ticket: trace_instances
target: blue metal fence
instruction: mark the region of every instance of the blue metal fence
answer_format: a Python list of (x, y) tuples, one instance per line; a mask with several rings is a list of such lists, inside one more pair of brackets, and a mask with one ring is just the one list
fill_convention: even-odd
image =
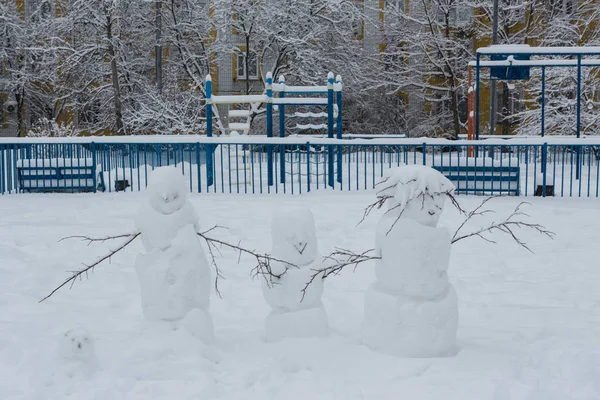
[[(435, 167), (451, 166), (454, 171), (464, 169), (464, 178), (457, 182), (459, 192), (470, 194), (501, 194), (506, 192), (508, 183), (506, 175), (519, 166), (518, 194), (526, 196), (533, 195), (541, 186), (543, 195), (552, 191), (555, 196), (598, 197), (600, 188), (600, 141), (563, 139), (554, 141), (518, 140), (451, 141), (439, 140), (390, 139), (356, 140), (317, 139), (310, 140), (249, 137), (239, 140), (185, 136), (174, 138), (165, 137), (149, 140), (143, 137), (127, 138), (87, 138), (61, 139), (56, 141), (28, 139), (0, 141), (0, 194), (23, 193), (23, 183), (20, 178), (26, 165), (46, 165), (51, 162), (79, 166), (86, 162), (93, 162), (101, 171), (106, 190), (110, 192), (117, 190), (138, 191), (145, 188), (149, 173), (158, 166), (173, 165), (180, 169), (189, 183), (191, 191), (201, 193), (283, 193), (298, 194), (321, 189), (349, 191), (370, 190), (388, 168), (408, 164), (417, 164)], [(44, 174), (33, 179), (40, 179), (35, 191), (45, 191)], [(61, 191), (74, 192), (78, 189), (65, 183)], [(474, 148), (480, 157), (467, 157), (469, 148)], [(273, 153), (278, 157), (267, 157)]]

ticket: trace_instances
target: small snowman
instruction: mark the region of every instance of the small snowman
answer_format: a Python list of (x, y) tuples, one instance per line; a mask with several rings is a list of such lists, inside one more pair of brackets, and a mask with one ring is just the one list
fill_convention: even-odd
[(376, 234), (376, 253), (380, 257), (375, 266), (376, 280), (367, 290), (365, 298), (365, 318), (362, 331), (364, 343), (375, 350), (406, 357), (433, 357), (450, 355), (455, 351), (458, 314), (456, 291), (449, 282), (447, 273), (452, 239), (447, 229), (437, 227), (446, 198), (456, 187), (439, 172), (429, 167), (412, 165), (390, 169), (378, 185), (377, 197), (388, 203), (388, 210), (379, 221)]
[(89, 332), (83, 328), (73, 328), (61, 335), (58, 346), (59, 366), (58, 370), (65, 376), (69, 378), (89, 378), (97, 369), (97, 361), (93, 339)]
[(271, 282), (263, 281), (262, 286), (264, 297), (272, 309), (271, 313), (267, 316), (265, 324), (267, 341), (273, 342), (288, 337), (322, 337), (328, 335), (328, 327), (327, 316), (321, 301), (324, 283), (322, 279), (318, 277), (306, 287), (315, 269), (322, 267), (322, 261), (318, 251), (315, 224), (312, 212), (307, 208), (278, 211), (273, 215), (271, 227), (272, 239), (272, 251), (271, 256), (279, 261), (272, 262), (271, 267), (273, 275), (281, 275), (281, 278), (273, 278)]
[(149, 177), (146, 201), (135, 220), (136, 228), (140, 231), (145, 252), (138, 255), (135, 265), (141, 288), (142, 303), (145, 319), (149, 322), (164, 322), (170, 324), (175, 328), (184, 327), (206, 344), (213, 340), (213, 322), (209, 313), (211, 282), (211, 270), (198, 237), (198, 217), (193, 207), (187, 198), (188, 190), (184, 177), (176, 168), (168, 166), (155, 169)]

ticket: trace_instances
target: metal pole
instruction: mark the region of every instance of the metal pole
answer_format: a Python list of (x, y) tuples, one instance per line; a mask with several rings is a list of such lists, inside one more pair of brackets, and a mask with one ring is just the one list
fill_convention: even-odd
[[(496, 80), (491, 79), (491, 73), (490, 75), (490, 134), (495, 135), (496, 115), (497, 104), (496, 91)], [(498, 26), (499, 0), (494, 0), (493, 6), (492, 29), (492, 45), (497, 44), (498, 40)]]
[[(342, 110), (343, 106), (342, 99), (342, 79), (340, 75), (337, 75), (336, 80), (336, 84), (333, 86), (336, 91), (336, 101), (338, 112), (336, 123), (336, 139), (342, 139)], [(338, 146), (337, 157), (337, 182), (341, 184), (342, 182), (342, 159), (343, 155), (341, 146)]]
[[(212, 80), (210, 75), (206, 75), (206, 129), (207, 137), (212, 137)], [(207, 143), (206, 148), (206, 164), (207, 184), (207, 188), (213, 185), (213, 158), (212, 145)]]
[(161, 16), (162, 0), (156, 0), (156, 39), (155, 58), (156, 80), (157, 89), (159, 93), (162, 93), (162, 42), (162, 14)]
[[(280, 145), (280, 182), (284, 185), (286, 180), (285, 173), (285, 145)], [(282, 103), (279, 107), (279, 121), (280, 125), (279, 130), (279, 137), (285, 137), (285, 107)], [(279, 80), (279, 86), (280, 84), (279, 93), (279, 98), (285, 98), (285, 79), (283, 75), (280, 75)]]
[[(545, 135), (545, 66), (541, 66), (542, 76), (542, 84), (541, 113), (541, 136), (544, 137)], [(542, 161), (542, 165), (541, 165), (543, 176), (543, 197), (546, 197), (546, 184), (547, 150), (547, 143), (543, 146)]]
[(542, 75), (541, 80), (542, 78), (542, 91), (541, 96), (542, 94), (541, 103), (541, 136), (544, 137), (545, 135), (545, 66), (542, 66), (541, 69)]
[[(577, 138), (580, 138), (581, 122), (581, 72), (582, 74), (581, 67), (581, 63), (582, 57), (579, 53), (577, 61), (577, 128), (576, 126), (577, 132)], [(577, 146), (577, 158), (576, 179), (580, 179), (581, 171), (581, 146)]]
[[(328, 99), (327, 114), (328, 112), (327, 135), (329, 139), (334, 137), (333, 127), (334, 123), (333, 109), (334, 99), (334, 74), (331, 72), (328, 73), (327, 80)], [(328, 185), (333, 188), (334, 186), (334, 160), (333, 156), (334, 154), (333, 147), (330, 145), (328, 145)]]
[[(480, 115), (480, 55), (479, 52), (476, 56), (476, 71), (475, 94), (475, 136), (475, 140), (479, 140)], [(475, 146), (475, 157), (478, 157), (479, 150), (479, 146)]]
[[(267, 137), (272, 138), (273, 136), (273, 113), (272, 94), (273, 84), (272, 73), (268, 72), (266, 76), (266, 92), (267, 98), (266, 111), (266, 119)], [(274, 173), (273, 168), (273, 148), (271, 144), (267, 144), (267, 164), (268, 186), (273, 186), (274, 183), (273, 180)]]

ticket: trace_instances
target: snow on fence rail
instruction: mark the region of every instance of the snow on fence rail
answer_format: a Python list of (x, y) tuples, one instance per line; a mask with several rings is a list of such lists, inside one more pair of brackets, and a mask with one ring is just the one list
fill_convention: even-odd
[[(175, 165), (183, 172), (193, 192), (254, 193), (302, 193), (313, 190), (328, 189), (351, 191), (371, 189), (387, 169), (398, 165), (415, 164), (434, 166), (481, 167), (476, 176), (489, 172), (490, 176), (498, 176), (510, 166), (520, 166), (520, 195), (533, 195), (545, 183), (547, 193), (561, 196), (598, 197), (600, 188), (600, 139), (590, 138), (575, 140), (568, 138), (489, 139), (480, 141), (432, 139), (359, 139), (347, 140), (298, 137), (268, 138), (251, 136), (232, 138), (209, 138), (201, 136), (138, 136), (134, 137), (101, 137), (0, 139), (0, 194), (21, 193), (18, 177), (18, 165), (27, 159), (34, 163), (43, 159), (68, 160), (92, 157), (101, 168), (107, 191), (123, 190), (136, 191), (145, 189), (148, 173), (158, 166)], [(474, 176), (470, 186), (460, 188), (464, 192), (482, 193)], [(269, 152), (282, 157), (268, 157)], [(497, 194), (491, 189), (483, 193)]]

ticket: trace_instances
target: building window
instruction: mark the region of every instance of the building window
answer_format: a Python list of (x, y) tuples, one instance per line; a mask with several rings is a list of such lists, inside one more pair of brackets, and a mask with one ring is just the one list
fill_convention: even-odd
[(246, 76), (246, 51), (241, 51), (241, 50), (237, 52), (237, 63), (236, 74), (238, 80), (258, 80), (258, 58), (256, 52), (252, 51), (248, 52), (249, 57), (248, 60), (248, 76)]
[(449, 8), (445, 9), (441, 7), (437, 9), (436, 16), (437, 22), (443, 25), (447, 24), (446, 23), (446, 11), (448, 16), (448, 25), (452, 27), (462, 27), (466, 26), (470, 24), (474, 13), (474, 9), (472, 6), (465, 4), (452, 4)]

